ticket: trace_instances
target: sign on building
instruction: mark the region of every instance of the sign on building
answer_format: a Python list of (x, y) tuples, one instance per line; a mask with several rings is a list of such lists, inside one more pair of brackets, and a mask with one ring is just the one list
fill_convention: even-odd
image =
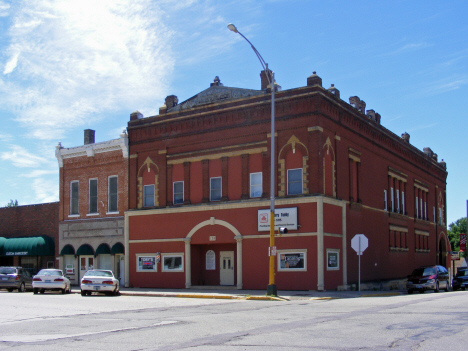
[[(281, 208), (275, 209), (275, 231), (277, 231), (279, 227), (283, 227), (289, 230), (297, 230), (298, 226), (297, 215), (297, 206), (292, 208)], [(270, 231), (270, 209), (263, 209), (258, 211), (258, 231)]]

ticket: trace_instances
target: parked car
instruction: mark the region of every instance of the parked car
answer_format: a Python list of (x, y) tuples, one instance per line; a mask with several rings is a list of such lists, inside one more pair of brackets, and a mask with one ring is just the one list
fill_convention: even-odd
[(427, 290), (434, 290), (434, 292), (439, 292), (442, 286), (445, 290), (445, 291), (449, 291), (450, 287), (449, 275), (447, 270), (445, 267), (438, 265), (434, 265), (430, 266), (425, 266), (415, 269), (412, 274), (408, 276), (408, 280), (406, 286), (409, 295), (416, 291), (420, 291), (418, 292), (423, 293)]
[(0, 289), (7, 289), (7, 291), (12, 292), (15, 288), (19, 292), (23, 292), (28, 289), (28, 290), (32, 290), (32, 280), (31, 276), (28, 271), (20, 267), (13, 267), (0, 267)]
[(93, 292), (101, 292), (110, 295), (119, 295), (119, 281), (114, 276), (113, 272), (110, 270), (88, 270), (84, 275), (81, 281), (81, 296), (89, 295)]
[(43, 295), (46, 290), (61, 291), (63, 294), (71, 292), (71, 286), (69, 278), (64, 275), (62, 270), (58, 269), (42, 269), (33, 278), (33, 293), (36, 294), (39, 292)]
[(455, 277), (453, 278), (452, 285), (453, 290), (457, 290), (460, 289), (464, 291), (468, 286), (468, 268), (460, 268), (457, 273)]

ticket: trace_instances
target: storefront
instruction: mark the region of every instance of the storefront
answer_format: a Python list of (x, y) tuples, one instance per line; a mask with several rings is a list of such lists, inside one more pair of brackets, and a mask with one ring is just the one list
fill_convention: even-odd
[(55, 268), (55, 243), (53, 238), (45, 235), (41, 236), (14, 238), (0, 238), (0, 266), (20, 266), (28, 270), (31, 274), (35, 274), (39, 270), (45, 268)]

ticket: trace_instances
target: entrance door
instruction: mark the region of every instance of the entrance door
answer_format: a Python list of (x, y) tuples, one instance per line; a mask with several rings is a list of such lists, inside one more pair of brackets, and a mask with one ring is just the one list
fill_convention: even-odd
[(80, 256), (80, 276), (79, 280), (80, 282), (87, 270), (94, 269), (94, 257), (92, 256)]
[(234, 285), (234, 252), (232, 251), (221, 251), (220, 254), (220, 285)]

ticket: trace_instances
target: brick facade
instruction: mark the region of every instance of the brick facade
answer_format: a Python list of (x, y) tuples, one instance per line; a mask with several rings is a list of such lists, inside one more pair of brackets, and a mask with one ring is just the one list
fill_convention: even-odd
[[(399, 137), (381, 125), (381, 116), (373, 110), (365, 110), (367, 104), (355, 96), (345, 103), (335, 87), (323, 89), (321, 78), (314, 74), (307, 79), (307, 86), (276, 93), (275, 136), (270, 135), (271, 93), (267, 90), (258, 91), (224, 87), (219, 82), (184, 102), (161, 108), (160, 115), (144, 118), (140, 113), (133, 113), (128, 124), (129, 142), (129, 210), (126, 214), (126, 284), (132, 286), (189, 288), (194, 285), (233, 285), (240, 289), (263, 289), (267, 286), (269, 234), (260, 229), (259, 221), (269, 206), (271, 151), (275, 156), (275, 196), (279, 217), (297, 212), (297, 227), (277, 239), (276, 277), (278, 289), (323, 290), (356, 283), (358, 278), (358, 259), (350, 244), (354, 234), (363, 233), (369, 238), (369, 248), (361, 259), (361, 281), (367, 281), (404, 278), (415, 266), (439, 263), (449, 267), (449, 246), (446, 234), (446, 167), (432, 152), (420, 151), (409, 143), (409, 136)], [(174, 205), (174, 183), (184, 181), (183, 205)], [(252, 179), (258, 182), (260, 192), (254, 196)], [(153, 188), (149, 203), (143, 193)], [(271, 150), (271, 137), (275, 137), (275, 150)], [(155, 258), (160, 254), (161, 263)]]

